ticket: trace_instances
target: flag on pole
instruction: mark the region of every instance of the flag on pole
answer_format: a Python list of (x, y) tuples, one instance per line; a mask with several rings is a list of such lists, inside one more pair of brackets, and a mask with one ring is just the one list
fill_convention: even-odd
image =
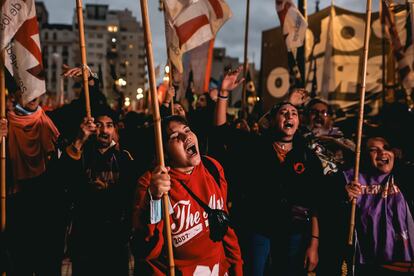
[(410, 64), (409, 59), (405, 55), (405, 49), (401, 42), (396, 26), (392, 19), (392, 12), (390, 4), (388, 0), (382, 0), (382, 4), (384, 16), (385, 23), (390, 40), (393, 50), (394, 56), (398, 64), (399, 75), (402, 85), (405, 89), (409, 89), (414, 87), (414, 73)]
[(276, 10), (279, 17), (286, 43), (288, 51), (303, 46), (307, 27), (308, 25), (305, 19), (296, 6), (291, 0), (276, 0)]
[(164, 0), (164, 3), (167, 20), (166, 25), (166, 35), (169, 54), (171, 62), (181, 74), (183, 71), (182, 58), (182, 54), (193, 49), (214, 38), (221, 27), (232, 15), (231, 10), (224, 0), (183, 0), (179, 1), (175, 0)]
[[(183, 59), (183, 71), (179, 90), (177, 93), (177, 99), (180, 99), (184, 97), (184, 95), (188, 88), (191, 88), (192, 93), (199, 95), (209, 91), (209, 87), (211, 74), (214, 40), (211, 40), (204, 43), (198, 47), (187, 52), (183, 54), (182, 61)], [(190, 79), (191, 74), (191, 81), (187, 81)]]
[(5, 50), (5, 66), (10, 73), (14, 78), (18, 86), (22, 93), (23, 104), (27, 103), (45, 93), (46, 91), (43, 68), (38, 25), (34, 0), (4, 0), (1, 7), (0, 24), (0, 36), (1, 50)]

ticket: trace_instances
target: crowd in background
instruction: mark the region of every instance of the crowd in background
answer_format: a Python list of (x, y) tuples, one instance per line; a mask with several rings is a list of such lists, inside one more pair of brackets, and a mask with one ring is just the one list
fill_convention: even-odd
[[(198, 96), (191, 94), (190, 102), (175, 102), (175, 89), (170, 87), (160, 105), (166, 166), (156, 165), (153, 121), (150, 113), (140, 113), (122, 108), (112, 109), (99, 89), (99, 80), (91, 76), (89, 80), (92, 117), (87, 117), (83, 89), (76, 100), (59, 108), (45, 112), (38, 99), (23, 104), (19, 90), (9, 87), (7, 120), (1, 120), (1, 135), (7, 136), (7, 231), (1, 238), (1, 268), (13, 275), (60, 275), (62, 258), (71, 257), (73, 275), (128, 275), (128, 263), (130, 251), (135, 257), (135, 275), (163, 275), (168, 270), (160, 197), (169, 191), (174, 253), (177, 271), (184, 275), (304, 275), (314, 270), (319, 275), (340, 275), (347, 255), (346, 243), (350, 201), (357, 197), (357, 245), (354, 252), (357, 275), (390, 275), (410, 271), (414, 256), (414, 222), (412, 217), (414, 194), (409, 182), (413, 180), (414, 138), (410, 129), (414, 121), (414, 114), (404, 102), (384, 103), (378, 115), (367, 117), (364, 123), (360, 179), (353, 181), (357, 117), (337, 122), (335, 115), (341, 112), (323, 100), (316, 98), (310, 99), (306, 91), (297, 88), (265, 114), (254, 113), (245, 118), (227, 115), (228, 96), (240, 83), (240, 68), (227, 73), (220, 87)], [(230, 223), (221, 235), (215, 236), (211, 222), (211, 208), (230, 215)], [(64, 77), (78, 77), (80, 68), (65, 68)]]

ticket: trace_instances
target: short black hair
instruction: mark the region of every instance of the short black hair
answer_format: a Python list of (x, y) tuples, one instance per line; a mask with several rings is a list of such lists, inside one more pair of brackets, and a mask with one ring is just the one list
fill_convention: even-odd
[(92, 115), (96, 120), (98, 117), (105, 116), (106, 116), (112, 119), (112, 120), (115, 124), (119, 122), (119, 118), (118, 113), (117, 113), (108, 106), (104, 106), (106, 107), (101, 107), (97, 108), (94, 110), (92, 110)]

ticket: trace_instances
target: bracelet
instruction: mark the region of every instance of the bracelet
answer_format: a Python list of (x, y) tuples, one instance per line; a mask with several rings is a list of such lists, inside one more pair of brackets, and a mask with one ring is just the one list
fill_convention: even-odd
[(319, 240), (319, 237), (317, 236), (311, 235), (312, 238)]
[(228, 98), (228, 96), (223, 96), (220, 94), (219, 93), (218, 98), (227, 100)]

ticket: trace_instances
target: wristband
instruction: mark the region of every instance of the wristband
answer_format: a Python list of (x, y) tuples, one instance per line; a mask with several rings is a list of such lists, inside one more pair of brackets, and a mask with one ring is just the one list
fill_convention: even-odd
[(228, 97), (229, 96), (223, 96), (220, 94), (219, 93), (218, 98), (222, 99), (226, 99), (227, 101)]
[(319, 237), (317, 236), (311, 235), (312, 238), (319, 240)]

